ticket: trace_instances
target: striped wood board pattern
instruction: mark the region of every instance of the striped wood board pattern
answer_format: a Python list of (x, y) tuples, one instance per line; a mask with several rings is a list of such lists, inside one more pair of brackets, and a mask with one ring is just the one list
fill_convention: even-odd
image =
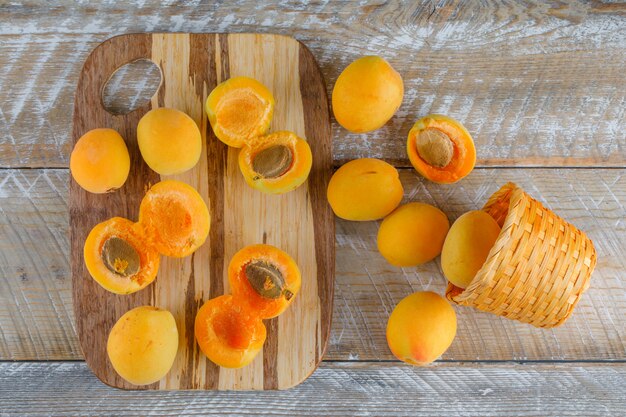
[[(306, 47), (292, 38), (276, 35), (232, 34), (131, 34), (112, 38), (97, 47), (87, 59), (79, 78), (75, 102), (73, 143), (88, 130), (98, 127), (109, 127), (118, 130), (126, 140), (131, 154), (131, 171), (128, 181), (121, 191), (105, 195), (88, 194), (72, 181), (70, 185), (70, 239), (74, 305), (78, 336), (86, 361), (97, 376), (105, 383), (120, 388), (137, 389), (118, 377), (108, 361), (105, 348), (110, 328), (124, 312), (138, 305), (155, 305), (170, 310), (176, 318), (180, 336), (179, 351), (171, 372), (159, 382), (143, 388), (158, 389), (264, 390), (289, 388), (301, 382), (313, 372), (325, 351), (329, 336), (334, 277), (334, 219), (325, 199), (325, 190), (332, 166), (329, 112), (324, 81), (315, 60)], [(198, 124), (205, 139), (200, 163), (189, 172), (169, 177), (187, 182), (198, 190), (209, 206), (212, 217), (209, 239), (198, 251), (185, 259), (163, 258), (157, 280), (144, 290), (125, 297), (109, 293), (90, 278), (83, 261), (82, 247), (87, 234), (95, 224), (113, 216), (137, 219), (139, 202), (147, 187), (161, 179), (142, 160), (136, 144), (136, 126), (140, 118), (152, 108), (164, 106), (178, 108), (191, 116)], [(206, 300), (228, 292), (226, 268), (232, 255), (243, 246), (262, 242), (275, 245), (290, 253), (299, 264), (303, 277), (302, 289), (289, 310), (276, 319), (266, 321), (268, 336), (263, 351), (251, 365), (239, 370), (223, 369), (208, 361), (198, 348), (193, 335), (193, 324), (197, 309)], [(290, 193), (280, 196), (266, 196), (248, 187), (238, 170), (236, 149), (228, 148), (215, 138), (204, 114), (203, 103), (215, 84), (239, 74), (254, 77), (269, 87), (277, 102), (271, 130), (286, 129), (308, 139), (314, 158), (313, 168), (307, 184)], [(105, 111), (101, 104), (101, 91), (108, 78), (119, 66), (135, 60), (148, 58), (161, 67), (163, 82), (150, 103), (126, 115), (116, 116)]]

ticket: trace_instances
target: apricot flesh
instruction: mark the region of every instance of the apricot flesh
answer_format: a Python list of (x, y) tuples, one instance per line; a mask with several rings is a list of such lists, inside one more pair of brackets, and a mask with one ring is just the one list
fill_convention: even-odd
[(395, 113), (402, 103), (404, 91), (403, 82), (401, 77), (386, 60), (377, 56), (366, 56), (356, 60), (345, 68), (336, 81), (332, 94), (332, 108), (338, 123), (351, 132), (362, 133), (378, 129), (384, 125)]
[(454, 222), (445, 240), (441, 256), (441, 263), (444, 276), (454, 285), (463, 289), (467, 288), (477, 273), (484, 264), (491, 249), (495, 243), (500, 233), (500, 227), (494, 218), (484, 211), (477, 210), (465, 213)]
[(107, 354), (114, 369), (125, 380), (136, 385), (145, 385), (154, 383), (160, 380), (169, 372), (177, 353), (179, 343), (177, 326), (174, 317), (169, 311), (150, 306), (141, 306), (133, 309), (121, 316), (111, 330), (107, 343)]
[(444, 241), (449, 229), (449, 222), (447, 217), (442, 211), (435, 207), (424, 203), (413, 202), (400, 206), (384, 219), (380, 226), (377, 239), (378, 247), (381, 254), (390, 264), (401, 267), (414, 266), (430, 261), (441, 253)]
[(144, 160), (150, 168), (161, 175), (171, 175), (181, 173), (195, 167), (200, 157), (202, 146), (202, 139), (200, 131), (194, 120), (183, 112), (172, 108), (156, 108), (145, 114), (141, 119), (137, 127), (137, 138), (139, 149)]
[(128, 176), (130, 169), (130, 156), (124, 140), (119, 133), (112, 129), (101, 128), (91, 130), (83, 135), (76, 143), (70, 157), (70, 169), (73, 178), (82, 188), (91, 193), (105, 193), (113, 191), (123, 186)]
[(401, 300), (390, 315), (387, 325), (386, 336), (389, 348), (396, 358), (409, 364), (421, 366), (431, 363), (441, 356), (449, 347), (455, 338), (457, 327), (456, 313), (447, 300), (433, 292), (416, 292)]
[(327, 191), (327, 198), (335, 214), (342, 219), (357, 221), (363, 221), (376, 220), (384, 217), (393, 211), (399, 204), (403, 196), (403, 187), (400, 181), (397, 169), (391, 165), (381, 160), (371, 158), (355, 159), (345, 164), (334, 173), (329, 183)]

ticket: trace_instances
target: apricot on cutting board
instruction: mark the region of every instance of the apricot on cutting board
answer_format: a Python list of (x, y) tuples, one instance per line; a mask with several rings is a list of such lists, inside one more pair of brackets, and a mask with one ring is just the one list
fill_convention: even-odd
[(362, 133), (378, 129), (384, 125), (395, 113), (402, 103), (404, 91), (402, 78), (385, 59), (377, 56), (366, 56), (356, 60), (346, 67), (337, 79), (332, 94), (332, 108), (338, 123), (351, 132)]
[(455, 337), (457, 328), (456, 314), (451, 305), (444, 298), (433, 292), (416, 292), (401, 300), (390, 315), (387, 325), (386, 334), (388, 345), (392, 353), (400, 360), (413, 365), (425, 365), (434, 361), (438, 358), (448, 349)]
[(141, 306), (133, 309), (121, 316), (111, 330), (107, 343), (107, 354), (114, 369), (125, 380), (136, 385), (144, 385), (151, 384), (160, 380), (169, 372), (177, 353), (179, 341), (176, 323), (173, 316), (169, 311), (150, 306)]
[(407, 142), (407, 152), (410, 160), (415, 169), (425, 178), (437, 183), (447, 184), (456, 182), (468, 175), (473, 170), (476, 160), (476, 152), (473, 140), (466, 128), (459, 122), (449, 117), (436, 114), (431, 114), (418, 120), (409, 132)]
[(500, 227), (494, 218), (486, 212), (481, 210), (466, 212), (454, 222), (445, 240), (441, 256), (441, 264), (444, 275), (453, 285), (463, 289), (467, 288), (477, 273), (484, 264), (491, 249), (495, 243), (500, 233)]
[(70, 168), (73, 179), (84, 189), (92, 193), (107, 193), (122, 187), (128, 176), (130, 169), (130, 156), (124, 140), (116, 130), (105, 128), (91, 130), (83, 135), (76, 143), (70, 157)]
[(195, 320), (195, 337), (203, 353), (212, 361), (220, 366), (230, 368), (240, 368), (249, 364), (261, 350), (266, 338), (266, 328), (261, 319), (255, 314), (247, 309), (229, 294), (208, 300), (199, 310)]
[(384, 217), (393, 211), (401, 202), (403, 195), (403, 188), (396, 168), (381, 160), (370, 158), (363, 158), (348, 162), (338, 169), (332, 176), (327, 189), (327, 197), (332, 209), (337, 216), (346, 220), (359, 221), (377, 220)]
[(288, 131), (278, 131), (265, 136), (260, 136), (248, 140), (239, 153), (238, 161), (241, 173), (246, 181), (251, 187), (268, 194), (281, 194), (294, 190), (306, 181), (312, 166), (312, 154), (307, 141)]
[(252, 78), (241, 76), (228, 79), (221, 83), (212, 90), (207, 99), (205, 107), (209, 121), (217, 138), (229, 146), (240, 148), (252, 138), (265, 134), (269, 127), (273, 116), (274, 104), (274, 99), (268, 88), (258, 81)]
[(183, 112), (172, 108), (156, 108), (145, 114), (140, 120), (137, 127), (137, 138), (139, 149), (144, 160), (150, 168), (161, 175), (169, 175), (181, 173), (195, 167), (200, 157), (202, 146), (202, 139), (200, 131), (194, 120)]
[(401, 267), (414, 266), (430, 261), (441, 253), (444, 241), (449, 229), (449, 221), (447, 217), (442, 211), (435, 207), (424, 203), (412, 202), (399, 207), (384, 219), (380, 226), (377, 239), (378, 248), (381, 254), (390, 264)]
[(121, 217), (114, 217), (95, 226), (88, 235), (84, 247), (84, 257), (86, 266), (92, 278), (108, 291), (119, 294), (130, 294), (144, 288), (154, 281), (158, 271), (160, 260), (159, 254), (147, 241), (142, 229), (139, 225)]
[(263, 319), (273, 318), (282, 313), (293, 301), (301, 286), (301, 274), (296, 262), (288, 254), (273, 246), (265, 244), (257, 244), (245, 247), (236, 253), (231, 260), (228, 269), (228, 276), (233, 296), (250, 310)]

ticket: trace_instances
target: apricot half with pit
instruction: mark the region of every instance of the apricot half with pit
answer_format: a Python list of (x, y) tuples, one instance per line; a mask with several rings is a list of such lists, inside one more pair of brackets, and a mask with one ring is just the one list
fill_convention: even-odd
[(169, 311), (149, 306), (141, 306), (133, 309), (121, 316), (111, 330), (107, 343), (107, 354), (114, 369), (125, 380), (136, 385), (145, 385), (154, 383), (160, 380), (168, 373), (172, 366), (177, 353), (179, 343), (177, 326), (174, 317)]
[(413, 365), (425, 365), (434, 361), (438, 358), (448, 349), (455, 337), (457, 328), (457, 323), (455, 311), (446, 299), (433, 292), (416, 292), (404, 298), (394, 309), (388, 320), (386, 334), (388, 345), (392, 353), (400, 360)]
[(338, 169), (332, 176), (327, 189), (327, 197), (330, 205), (336, 215), (341, 218), (354, 221), (363, 221), (376, 220), (384, 217), (393, 211), (401, 202), (403, 195), (403, 187), (400, 181), (397, 169), (391, 165), (381, 160), (370, 158), (363, 158), (348, 162)]

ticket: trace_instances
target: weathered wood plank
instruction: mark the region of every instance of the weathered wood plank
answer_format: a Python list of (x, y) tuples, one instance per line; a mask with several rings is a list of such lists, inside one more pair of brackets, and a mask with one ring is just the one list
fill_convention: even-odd
[(426, 368), (415, 368), (394, 364), (366, 363), (325, 363), (304, 383), (288, 391), (235, 392), (151, 391), (145, 392), (114, 390), (101, 383), (82, 362), (72, 363), (0, 363), (0, 413), (4, 416), (94, 415), (187, 415), (364, 416), (465, 416), (470, 415), (493, 416), (620, 416), (626, 414), (626, 364), (526, 364), (522, 366), (513, 364), (464, 364), (448, 363)]
[[(461, 360), (585, 360), (626, 359), (626, 286), (624, 272), (626, 267), (626, 169), (564, 170), (540, 169), (479, 169), (452, 188), (422, 181), (410, 170), (402, 170), (401, 177), (406, 193), (406, 200), (429, 202), (443, 209), (452, 220), (467, 210), (478, 208), (505, 181), (514, 181), (563, 217), (588, 233), (596, 245), (599, 261), (588, 292), (584, 295), (573, 316), (564, 326), (549, 330), (543, 330), (466, 308), (456, 307), (459, 317), (458, 337), (443, 359)], [(0, 170), (0, 177), (0, 340), (0, 359), (81, 359), (73, 323), (68, 261), (67, 214), (68, 172), (64, 170)], [(387, 317), (397, 302), (412, 291), (427, 289), (443, 293), (445, 285), (438, 263), (433, 262), (418, 268), (397, 269), (387, 264), (375, 249), (378, 222), (360, 223), (337, 221), (336, 246), (336, 279), (333, 321), (327, 359), (340, 360), (391, 360), (384, 334)]]
[(445, 112), (465, 122), (478, 144), (479, 166), (623, 166), (626, 161), (626, 91), (623, 87), (623, 69), (626, 65), (626, 5), (579, 1), (553, 5), (537, 1), (524, 4), (494, 2), (468, 8), (463, 2), (391, 2), (357, 5), (346, 2), (312, 2), (306, 6), (286, 1), (274, 6), (260, 6), (252, 0), (241, 0), (220, 4), (195, 2), (173, 7), (152, 0), (139, 3), (120, 1), (91, 2), (78, 7), (73, 2), (63, 1), (45, 7), (36, 2), (7, 3), (0, 8), (0, 167), (62, 167), (68, 165), (71, 106), (78, 73), (90, 49), (113, 34), (148, 31), (212, 32), (217, 31), (279, 33), (294, 36), (306, 44), (320, 62), (329, 93), (340, 70), (358, 55), (377, 54), (384, 56), (404, 75), (406, 94), (402, 108), (387, 126), (371, 134), (350, 134), (334, 123), (334, 155), (336, 163), (361, 156), (377, 156), (406, 167), (405, 136), (416, 118), (429, 112)]

